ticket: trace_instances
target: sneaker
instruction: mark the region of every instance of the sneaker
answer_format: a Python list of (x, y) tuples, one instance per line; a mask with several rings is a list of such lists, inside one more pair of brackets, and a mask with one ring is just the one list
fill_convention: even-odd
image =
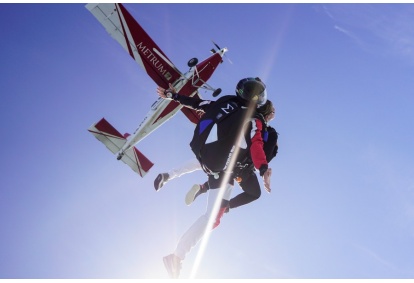
[(166, 182), (167, 182), (169, 178), (169, 174), (167, 173), (162, 173), (158, 175), (154, 181), (154, 187), (157, 192)]
[(170, 255), (164, 257), (163, 260), (165, 267), (167, 270), (170, 277), (171, 278), (178, 278), (180, 274), (181, 266), (181, 259), (174, 254), (170, 254)]
[(190, 189), (186, 195), (185, 200), (186, 205), (191, 205), (191, 204), (200, 193), (202, 186), (203, 185), (196, 184), (194, 185), (193, 185), (191, 189)]

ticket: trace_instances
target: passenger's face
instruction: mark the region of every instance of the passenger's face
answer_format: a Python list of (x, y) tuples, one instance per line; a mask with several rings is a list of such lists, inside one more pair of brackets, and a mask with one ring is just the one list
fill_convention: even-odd
[(269, 122), (275, 118), (275, 109), (272, 105), (272, 112), (266, 116), (266, 121)]

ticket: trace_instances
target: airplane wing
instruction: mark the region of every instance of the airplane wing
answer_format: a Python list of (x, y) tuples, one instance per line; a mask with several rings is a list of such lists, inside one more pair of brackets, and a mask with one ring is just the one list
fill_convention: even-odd
[(129, 54), (147, 73), (154, 81), (157, 85), (168, 89), (168, 84), (174, 82), (181, 77), (181, 73), (171, 62), (168, 58), (138, 23), (125, 8), (122, 4), (108, 3), (101, 4), (91, 3), (85, 6), (105, 28), (106, 30)]
[[(85, 6), (104, 27), (109, 34), (120, 44), (137, 63), (138, 65), (142, 67), (158, 86), (168, 88), (169, 83), (174, 83), (184, 75), (177, 69), (163, 52), (140, 25), (129, 13), (122, 4), (108, 3), (101, 4), (91, 3)], [(195, 110), (183, 107), (178, 103), (171, 101), (165, 104), (164, 111), (160, 111), (161, 117), (167, 117), (171, 113), (175, 114), (180, 109), (192, 123), (197, 124), (200, 115)], [(196, 92), (195, 96), (200, 97)]]

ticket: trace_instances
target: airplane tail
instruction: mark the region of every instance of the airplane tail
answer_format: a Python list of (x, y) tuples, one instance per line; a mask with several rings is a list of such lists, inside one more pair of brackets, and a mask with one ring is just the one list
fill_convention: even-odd
[[(110, 150), (114, 154), (120, 151), (122, 147), (123, 147), (127, 140), (127, 135), (124, 136), (117, 131), (112, 125), (103, 118), (100, 121), (92, 125), (88, 130), (90, 132)], [(124, 163), (131, 167), (134, 172), (138, 173), (142, 178), (149, 171), (154, 164), (146, 157), (135, 147), (130, 147), (124, 154), (121, 159)]]

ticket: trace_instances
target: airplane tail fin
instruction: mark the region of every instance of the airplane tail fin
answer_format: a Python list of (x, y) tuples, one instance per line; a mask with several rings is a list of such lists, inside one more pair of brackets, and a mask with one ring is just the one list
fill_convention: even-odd
[[(92, 125), (88, 130), (90, 132), (110, 150), (114, 154), (120, 151), (126, 142), (127, 135), (124, 136), (118, 131), (108, 122), (103, 118), (100, 121)], [(124, 163), (131, 167), (134, 172), (138, 173), (142, 178), (149, 171), (154, 164), (146, 157), (135, 147), (130, 147), (124, 154), (121, 159)]]

